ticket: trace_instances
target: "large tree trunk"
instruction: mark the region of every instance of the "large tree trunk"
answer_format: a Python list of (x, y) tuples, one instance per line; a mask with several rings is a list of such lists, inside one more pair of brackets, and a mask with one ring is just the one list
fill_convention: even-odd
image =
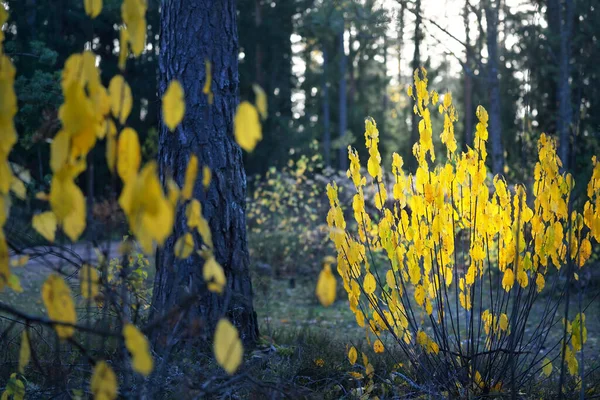
[[(344, 39), (345, 28), (344, 27), (344, 22), (342, 19), (342, 27), (339, 36), (339, 73), (340, 77), (339, 84), (339, 133), (340, 143), (343, 143), (347, 128), (347, 97), (346, 80), (347, 56), (345, 52)], [(346, 170), (348, 165), (347, 150), (344, 146), (341, 146), (339, 150), (339, 166), (342, 171)]]
[(502, 142), (501, 108), (499, 75), (498, 63), (499, 59), (498, 50), (498, 33), (499, 0), (488, 0), (485, 5), (485, 10), (487, 30), (487, 38), (488, 60), (487, 70), (489, 102), (489, 134), (491, 145), (492, 170), (494, 174), (499, 174), (503, 172), (504, 166), (504, 154)]
[[(185, 261), (174, 257), (174, 240), (187, 231), (183, 209), (177, 215), (173, 235), (158, 252), (152, 306), (151, 319), (176, 310), (184, 301), (186, 305), (151, 334), (155, 347), (162, 348), (172, 342), (173, 336), (183, 339), (189, 338), (202, 327), (200, 334), (209, 338), (219, 318), (225, 315), (236, 325), (245, 344), (254, 342), (258, 334), (257, 322), (252, 303), (252, 288), (249, 272), (249, 255), (247, 246), (245, 212), (246, 181), (241, 151), (233, 139), (233, 119), (238, 99), (238, 38), (234, 0), (166, 0), (162, 2), (159, 68), (159, 98), (163, 95), (170, 81), (176, 78), (180, 81), (186, 93), (186, 113), (181, 125), (172, 134), (163, 124), (160, 129), (158, 161), (162, 180), (171, 175), (179, 184), (183, 184), (187, 162), (191, 154), (196, 154), (201, 165), (208, 165), (212, 171), (212, 181), (207, 193), (203, 191), (200, 173), (195, 186), (194, 196), (201, 201), (204, 216), (208, 220), (212, 233), (215, 257), (225, 270), (227, 284), (223, 296), (208, 291), (202, 276), (203, 259), (195, 253)], [(207, 96), (201, 92), (206, 79), (205, 60), (212, 61), (212, 88), (215, 102), (209, 106)], [(190, 294), (198, 294), (196, 301), (190, 302)]]

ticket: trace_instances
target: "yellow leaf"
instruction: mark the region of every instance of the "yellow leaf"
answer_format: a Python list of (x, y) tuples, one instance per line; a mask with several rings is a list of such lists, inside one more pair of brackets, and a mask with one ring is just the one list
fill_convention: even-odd
[(60, 130), (55, 136), (52, 141), (50, 147), (50, 162), (51, 170), (55, 173), (57, 173), (69, 159), (70, 139), (69, 133), (65, 130)]
[(128, 53), (129, 45), (129, 33), (126, 27), (122, 27), (120, 31), (119, 47), (120, 49), (118, 61), (118, 66), (121, 71), (125, 70)]
[(55, 238), (55, 234), (57, 227), (57, 219), (55, 215), (52, 211), (48, 211), (43, 213), (34, 215), (32, 221), (32, 225), (35, 230), (47, 240), (50, 242), (54, 242)]
[(192, 234), (188, 232), (182, 236), (176, 241), (174, 250), (176, 258), (184, 259), (188, 258), (194, 250), (195, 246), (194, 240)]
[(95, 365), (90, 383), (91, 391), (94, 397), (94, 400), (113, 400), (117, 398), (118, 387), (116, 375), (110, 366), (104, 361), (98, 361)]
[(508, 328), (509, 323), (507, 315), (504, 313), (503, 312), (500, 316), (500, 320), (499, 322), (500, 328), (502, 331), (506, 331)]
[(128, 323), (123, 327), (123, 335), (125, 339), (125, 344), (132, 357), (132, 366), (135, 371), (147, 377), (151, 372), (153, 368), (153, 360), (150, 351), (149, 343), (146, 337), (133, 325)]
[(213, 256), (211, 254), (205, 262), (203, 269), (203, 277), (210, 291), (218, 293), (222, 293), (224, 287), (226, 283), (226, 278), (223, 269)]
[(129, 226), (139, 243), (143, 251), (147, 254), (152, 253), (154, 241), (161, 247), (171, 233), (174, 221), (174, 208), (165, 196), (157, 174), (157, 162), (151, 161), (144, 166), (138, 175), (127, 182), (120, 195), (119, 204), (127, 216)]
[(168, 197), (169, 201), (174, 208), (177, 206), (179, 200), (180, 194), (180, 189), (176, 182), (171, 178), (168, 178), (167, 183), (168, 193)]
[(182, 120), (185, 113), (185, 102), (183, 89), (178, 80), (172, 80), (162, 98), (162, 109), (163, 121), (170, 131), (174, 131), (177, 126)]
[(122, 75), (116, 75), (110, 81), (108, 89), (112, 114), (121, 124), (125, 124), (126, 121), (131, 111), (133, 102), (132, 95), (130, 87)]
[[(76, 324), (76, 315), (75, 308), (70, 289), (62, 278), (55, 274), (51, 274), (44, 283), (42, 287), (42, 298), (48, 314), (49, 318), (55, 321), (72, 324)], [(56, 324), (55, 328), (60, 339), (70, 338), (74, 332), (74, 327), (60, 324)]]
[(26, 196), (26, 188), (24, 183), (19, 178), (15, 177), (14, 176), (12, 182), (11, 186), (11, 190), (19, 199), (24, 200), (25, 200)]
[(126, 182), (133, 178), (137, 173), (140, 166), (141, 160), (140, 146), (137, 132), (131, 128), (126, 128), (121, 131), (118, 141), (117, 152), (117, 172), (123, 182)]
[(336, 289), (337, 283), (335, 278), (331, 270), (331, 266), (329, 264), (325, 264), (323, 270), (320, 272), (316, 288), (316, 294), (319, 300), (324, 307), (328, 307), (335, 301), (336, 295)]
[(265, 120), (268, 115), (268, 106), (266, 93), (264, 91), (258, 84), (253, 84), (253, 89), (255, 96), (255, 104), (257, 109), (260, 114), (262, 119)]
[(102, 0), (84, 0), (84, 6), (86, 14), (92, 18), (92, 19), (97, 17), (100, 13), (102, 9)]
[(193, 191), (198, 171), (198, 160), (196, 156), (192, 154), (189, 161), (186, 169), (184, 185), (181, 194), (183, 200), (190, 200), (193, 195)]
[(211, 64), (209, 60), (205, 60), (205, 76), (206, 74), (205, 80), (205, 84), (203, 88), (203, 93), (208, 96), (208, 101), (209, 105), (212, 105), (213, 103), (214, 96), (211, 89), (212, 79), (212, 68)]
[(65, 234), (74, 242), (79, 238), (85, 229), (86, 223), (86, 207), (85, 198), (78, 186), (71, 182), (73, 184), (69, 186), (69, 191), (65, 194), (71, 196), (72, 202), (72, 208), (68, 215), (62, 220), (62, 228)]
[(147, 9), (147, 0), (124, 0), (121, 7), (121, 12), (123, 21), (126, 25), (129, 32), (128, 40), (131, 45), (133, 54), (137, 57), (142, 53), (145, 47), (146, 31), (146, 23), (145, 16)]
[(364, 277), (363, 286), (364, 289), (367, 294), (372, 294), (375, 292), (376, 286), (376, 282), (375, 278), (372, 273), (368, 272)]
[(509, 268), (505, 270), (502, 282), (502, 286), (507, 293), (512, 287), (514, 283), (515, 278), (512, 269)]
[(212, 173), (209, 167), (205, 165), (203, 168), (203, 184), (205, 191), (210, 185), (211, 180), (212, 176)]
[(355, 347), (353, 346), (352, 346), (349, 351), (348, 354), (348, 358), (351, 365), (353, 365), (356, 363), (357, 359), (357, 351)]
[(216, 359), (220, 366), (226, 370), (228, 374), (232, 375), (238, 368), (242, 361), (243, 353), (243, 347), (236, 328), (226, 319), (220, 319), (216, 327), (214, 338), (214, 351)]
[(253, 151), (258, 141), (262, 139), (261, 125), (258, 112), (254, 106), (245, 100), (238, 106), (234, 120), (234, 132), (237, 143), (245, 150), (249, 152)]
[(19, 373), (24, 374), (25, 368), (29, 362), (31, 354), (29, 339), (26, 330), (23, 330), (21, 338), (21, 344), (19, 356), (19, 363), (18, 367)]
[(186, 212), (187, 224), (189, 228), (196, 228), (200, 225), (202, 218), (201, 203), (196, 199), (192, 199), (190, 203), (186, 207)]
[(97, 269), (88, 264), (84, 264), (79, 272), (80, 285), (81, 293), (82, 297), (86, 299), (91, 298), (91, 299), (95, 298), (98, 294), (99, 275)]
[(542, 368), (543, 374), (547, 377), (549, 377), (551, 374), (553, 369), (551, 361), (548, 358), (544, 358), (543, 363), (543, 370)]
[(384, 347), (382, 342), (380, 341), (382, 340), (377, 339), (374, 343), (374, 349), (375, 353), (383, 353), (384, 351)]
[(590, 257), (592, 252), (592, 248), (591, 243), (588, 238), (585, 238), (581, 241), (580, 246), (578, 264), (580, 268), (585, 264)]

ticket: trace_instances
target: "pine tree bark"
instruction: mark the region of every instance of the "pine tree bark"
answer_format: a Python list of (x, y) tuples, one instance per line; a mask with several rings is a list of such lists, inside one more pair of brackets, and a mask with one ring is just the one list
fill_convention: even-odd
[[(150, 334), (156, 348), (163, 348), (175, 336), (181, 335), (181, 342), (198, 334), (206, 338), (210, 337), (217, 322), (224, 315), (238, 327), (240, 335), (245, 345), (251, 345), (258, 336), (257, 321), (252, 302), (253, 293), (249, 272), (249, 254), (247, 246), (245, 213), (246, 181), (241, 151), (233, 139), (233, 119), (238, 100), (238, 39), (235, 0), (164, 0), (162, 4), (158, 94), (160, 99), (172, 79), (179, 79), (185, 91), (186, 113), (181, 125), (172, 133), (164, 125), (160, 126), (158, 159), (162, 181), (171, 175), (181, 186), (190, 154), (196, 154), (200, 165), (208, 165), (212, 171), (212, 181), (208, 190), (203, 192), (201, 172), (194, 188), (194, 196), (201, 201), (204, 217), (208, 220), (212, 233), (215, 257), (225, 271), (227, 283), (223, 296), (208, 291), (202, 276), (203, 259), (195, 253), (185, 261), (174, 257), (174, 241), (187, 230), (184, 213), (181, 209), (176, 217), (174, 234), (158, 252), (150, 321), (171, 311), (171, 317)], [(214, 100), (212, 106), (202, 91), (206, 79), (205, 60), (212, 62), (212, 88)], [(196, 301), (178, 310), (182, 303), (189, 301), (190, 294), (197, 294)], [(180, 329), (174, 330), (176, 323)]]

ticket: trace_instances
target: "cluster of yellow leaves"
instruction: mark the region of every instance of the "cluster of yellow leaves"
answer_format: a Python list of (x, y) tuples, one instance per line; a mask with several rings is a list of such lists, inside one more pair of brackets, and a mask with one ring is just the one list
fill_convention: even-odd
[(151, 372), (153, 368), (153, 360), (150, 351), (149, 343), (146, 337), (132, 324), (129, 323), (124, 325), (122, 334), (124, 335), (125, 345), (132, 357), (132, 365), (134, 370), (147, 377)]
[(239, 104), (234, 119), (234, 135), (237, 142), (243, 149), (249, 152), (253, 151), (256, 145), (262, 138), (261, 118), (265, 120), (268, 114), (267, 107), (267, 98), (265, 92), (256, 83), (253, 87), (255, 95), (255, 106), (248, 101), (244, 101)]
[(215, 330), (213, 347), (215, 356), (218, 363), (222, 367), (231, 375), (237, 370), (242, 361), (244, 349), (237, 330), (234, 325), (226, 319), (222, 318), (218, 323)]
[[(446, 93), (437, 109), (445, 117), (441, 140), (447, 149), (448, 161), (436, 166), (431, 164), (435, 159), (429, 108), (440, 103), (440, 97), (435, 91), (428, 91), (426, 71), (415, 70), (414, 85), (408, 88), (408, 93), (415, 101), (414, 111), (419, 117), (419, 140), (412, 149), (419, 165), (413, 176), (403, 172), (403, 159), (397, 153), (392, 156), (393, 206), (386, 206), (387, 194), (378, 147), (379, 136), (375, 122), (370, 117), (365, 120), (365, 142), (369, 155), (366, 174), (362, 174), (358, 151), (348, 147), (350, 165), (347, 174), (356, 189), (352, 202), (356, 232), (348, 232), (343, 211), (338, 198), (338, 187), (334, 182), (326, 187), (330, 208), (327, 218), (329, 235), (337, 250), (337, 267), (359, 326), (378, 337), (381, 332), (388, 331), (408, 344), (416, 333), (416, 342), (428, 353), (438, 353), (439, 345), (426, 334), (422, 326), (427, 319), (433, 324), (441, 324), (445, 316), (438, 305), (434, 315), (434, 305), (447, 302), (442, 294), (451, 284), (457, 285), (459, 305), (466, 310), (472, 310), (476, 283), (484, 279), (484, 270), (495, 268), (500, 275), (502, 287), (507, 293), (515, 288), (526, 289), (531, 283), (539, 293), (545, 287), (545, 276), (551, 264), (557, 269), (571, 261), (582, 268), (592, 254), (592, 239), (600, 240), (600, 163), (594, 158), (594, 171), (588, 187), (588, 199), (583, 214), (573, 211), (570, 216), (567, 207), (574, 181), (570, 174), (562, 172), (554, 140), (542, 133), (538, 145), (538, 159), (534, 172), (533, 201), (528, 201), (524, 185), (509, 187), (501, 175), (489, 180), (486, 165), (489, 116), (483, 106), (476, 107), (477, 122), (473, 147), (458, 154), (453, 125), (457, 118), (451, 95)], [(480, 316), (486, 333), (509, 334), (509, 315), (503, 312), (485, 310)], [(371, 271), (372, 254), (378, 252), (387, 255), (390, 269)], [(377, 218), (370, 217), (366, 210), (365, 189), (369, 185), (375, 195), (372, 201), (379, 213)], [(455, 254), (455, 241), (461, 232), (468, 233), (465, 256)], [(409, 308), (418, 315), (410, 317), (417, 326), (409, 328)], [(574, 351), (581, 349), (575, 339)]]

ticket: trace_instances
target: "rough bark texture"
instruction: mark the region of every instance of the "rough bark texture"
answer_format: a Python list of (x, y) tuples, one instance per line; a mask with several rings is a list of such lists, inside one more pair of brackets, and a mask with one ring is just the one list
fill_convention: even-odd
[(500, 93), (500, 88), (498, 62), (499, 58), (498, 51), (498, 24), (499, 0), (488, 0), (485, 6), (485, 10), (487, 30), (487, 38), (488, 60), (487, 71), (489, 103), (489, 134), (491, 145), (492, 170), (494, 174), (499, 174), (503, 172), (504, 164), (504, 154), (502, 142), (501, 108)]
[[(205, 193), (202, 186), (200, 172), (193, 195), (201, 201), (204, 215), (209, 222), (213, 237), (215, 257), (225, 270), (228, 284), (222, 296), (207, 291), (202, 275), (203, 259), (195, 254), (185, 260), (175, 259), (174, 255), (174, 240), (187, 230), (183, 209), (176, 216), (174, 234), (158, 252), (151, 319), (173, 310), (192, 294), (199, 293), (198, 301), (172, 317), (151, 334), (156, 347), (163, 347), (173, 336), (174, 326), (178, 323), (178, 331), (190, 336), (198, 333), (210, 338), (217, 320), (225, 315), (236, 325), (245, 344), (251, 344), (258, 336), (256, 315), (253, 310), (245, 221), (246, 180), (241, 151), (233, 139), (233, 119), (237, 103), (238, 83), (238, 38), (234, 0), (166, 0), (162, 3), (158, 93), (160, 98), (171, 80), (178, 79), (185, 90), (186, 113), (181, 125), (172, 134), (165, 126), (161, 126), (159, 137), (159, 159), (161, 179), (172, 176), (179, 184), (183, 183), (187, 162), (192, 153), (197, 155), (200, 165), (208, 165), (212, 171), (212, 180), (209, 190)], [(211, 106), (202, 91), (206, 79), (205, 60), (212, 61), (212, 90), (214, 94), (214, 102)], [(200, 237), (196, 235), (196, 242), (200, 244)]]

